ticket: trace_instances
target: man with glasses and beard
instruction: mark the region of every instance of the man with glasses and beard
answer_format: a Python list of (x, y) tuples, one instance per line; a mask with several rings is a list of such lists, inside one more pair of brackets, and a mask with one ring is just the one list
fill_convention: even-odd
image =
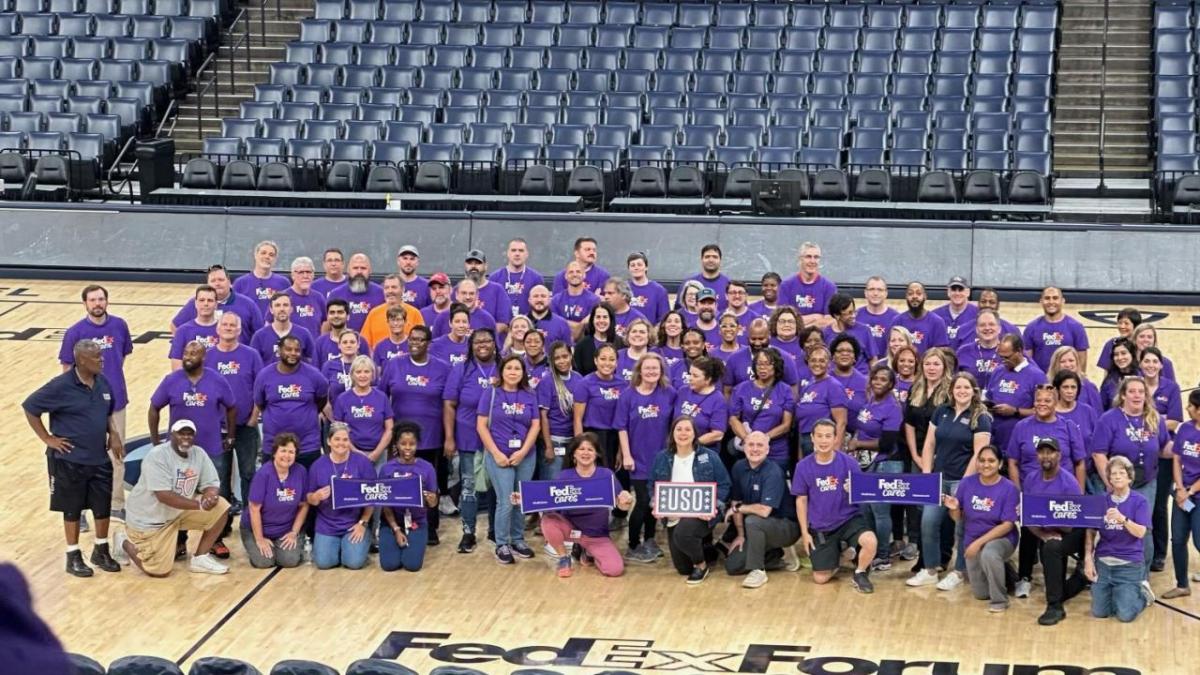
[(330, 299), (346, 300), (348, 307), (348, 317), (347, 324), (352, 331), (360, 332), (371, 310), (385, 303), (385, 296), (383, 288), (370, 280), (371, 264), (368, 255), (361, 253), (355, 253), (350, 258), (348, 268), (348, 278), (346, 283), (332, 290), (329, 294)]
[(496, 321), (496, 328), (497, 334), (507, 333), (508, 323), (513, 315), (510, 299), (503, 286), (497, 283), (490, 283), (487, 276), (487, 261), (486, 256), (480, 249), (473, 249), (467, 255), (464, 262), (465, 278), (471, 280), (476, 285), (477, 307), (487, 311)]

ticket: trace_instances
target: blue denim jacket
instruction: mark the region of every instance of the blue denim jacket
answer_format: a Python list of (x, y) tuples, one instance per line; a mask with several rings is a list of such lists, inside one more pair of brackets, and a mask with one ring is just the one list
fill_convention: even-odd
[[(698, 446), (693, 464), (693, 481), (698, 482), (715, 482), (717, 486), (718, 514), (715, 518), (720, 519), (731, 492), (731, 479), (719, 456), (715, 451)], [(651, 478), (648, 487), (650, 494), (653, 495), (655, 481), (671, 481), (673, 464), (675, 456), (666, 449), (656, 454)]]

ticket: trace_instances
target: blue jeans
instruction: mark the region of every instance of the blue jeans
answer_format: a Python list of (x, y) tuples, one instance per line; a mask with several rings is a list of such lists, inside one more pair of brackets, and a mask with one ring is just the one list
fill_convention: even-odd
[[(1151, 571), (1150, 569), (1153, 561), (1154, 547), (1152, 524), (1143, 538), (1143, 548), (1144, 558), (1145, 578), (1149, 580)], [(1153, 510), (1157, 493), (1157, 482), (1154, 480), (1150, 480), (1142, 487), (1135, 490), (1146, 499)]]
[[(892, 540), (893, 524), (891, 512), (893, 505), (886, 503), (873, 503), (868, 505), (867, 512), (873, 519), (875, 535), (879, 544), (879, 548), (876, 554), (876, 559), (886, 561), (890, 559), (890, 544)], [(904, 461), (896, 460), (881, 461), (876, 465), (874, 471), (878, 473), (895, 474), (904, 473)]]
[(257, 426), (238, 425), (235, 430), (235, 436), (234, 451), (237, 461), (240, 492), (238, 496), (242, 503), (246, 503), (252, 479), (257, 470), (261, 448), (262, 438)]
[[(1176, 503), (1172, 503), (1171, 530), (1171, 549), (1177, 588), (1189, 588), (1188, 569), (1188, 535), (1190, 531), (1193, 546), (1200, 552), (1200, 509), (1195, 508), (1190, 512), (1185, 512)], [(1197, 501), (1194, 496), (1193, 502)]]
[[(381, 568), (385, 571), (394, 571), (402, 568), (411, 572), (415, 572), (421, 569), (426, 551), (429, 531), (426, 522), (418, 528), (412, 529), (407, 532), (408, 546), (400, 547), (397, 543), (395, 534), (390, 527), (383, 527), (379, 534), (379, 560)], [(397, 520), (401, 519), (398, 514)]]
[(517, 490), (521, 481), (531, 480), (535, 464), (535, 460), (531, 450), (516, 467), (499, 467), (490, 453), (484, 453), (485, 466), (495, 495), (496, 507), (495, 527), (496, 545), (524, 544), (524, 519), (519, 507), (511, 504), (510, 497)]
[(458, 455), (461, 492), (459, 504), (462, 526), (464, 534), (474, 534), (477, 521), (478, 502), (475, 485), (475, 474), (474, 470), (475, 462), (480, 452), (464, 452), (460, 451)]
[(365, 566), (369, 550), (370, 540), (369, 532), (357, 543), (351, 543), (349, 531), (340, 537), (336, 536), (324, 535), (318, 532), (314, 537), (312, 550), (313, 560), (318, 569), (330, 569), (339, 565), (349, 569), (360, 569)]
[(220, 495), (228, 501), (232, 503), (232, 476), (233, 452), (224, 450), (217, 456), (208, 455), (213, 464), (220, 482)]
[[(539, 480), (556, 480), (562, 469), (565, 456), (554, 455), (553, 459), (546, 459), (543, 449), (539, 450), (538, 477)], [(564, 447), (571, 438), (567, 437), (551, 436), (552, 445), (556, 447)]]
[(1133, 563), (1124, 565), (1110, 566), (1098, 559), (1095, 561), (1098, 577), (1091, 587), (1093, 617), (1106, 618), (1114, 615), (1122, 622), (1132, 622), (1148, 605), (1146, 599), (1142, 592), (1141, 583), (1146, 577), (1141, 564)]
[[(963, 526), (961, 522), (953, 525), (953, 534), (950, 535), (950, 523), (954, 523), (949, 516), (949, 509), (943, 506), (927, 506), (922, 509), (921, 527), (922, 555), (924, 568), (931, 569), (938, 567), (941, 562), (943, 538), (951, 535), (959, 544), (954, 562), (954, 569), (962, 573), (967, 569), (961, 544)], [(956, 480), (942, 480), (942, 495), (953, 495), (960, 481)]]

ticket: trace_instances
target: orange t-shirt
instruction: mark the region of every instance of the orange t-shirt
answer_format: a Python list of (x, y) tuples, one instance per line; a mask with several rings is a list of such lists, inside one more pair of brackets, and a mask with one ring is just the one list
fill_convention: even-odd
[[(387, 319), (387, 312), (389, 307), (386, 303), (372, 309), (367, 315), (361, 331), (361, 336), (369, 344), (372, 349), (381, 341), (390, 336), (390, 330)], [(423, 317), (418, 309), (406, 303), (402, 303), (406, 313), (406, 332), (414, 326), (424, 324)]]

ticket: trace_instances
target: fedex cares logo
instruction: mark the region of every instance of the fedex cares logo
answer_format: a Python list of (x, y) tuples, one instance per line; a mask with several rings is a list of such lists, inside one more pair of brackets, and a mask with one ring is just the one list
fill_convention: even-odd
[(182, 402), (185, 407), (193, 407), (202, 408), (206, 406), (208, 397), (204, 392), (184, 392), (182, 395)]
[(816, 478), (816, 486), (819, 492), (832, 492), (838, 489), (840, 482), (839, 477), (832, 475), (829, 476)]
[(637, 413), (641, 419), (657, 419), (660, 415), (660, 406), (656, 404), (649, 404), (647, 405), (639, 405), (637, 408)]
[(350, 411), (352, 417), (358, 419), (371, 419), (375, 414), (376, 409), (371, 405), (365, 404), (360, 406), (351, 406)]
[(418, 387), (423, 388), (428, 387), (430, 380), (428, 376), (407, 374), (405, 377), (405, 385), (412, 387)]
[(995, 506), (995, 500), (989, 497), (985, 497), (974, 495), (971, 496), (971, 510), (978, 512), (991, 512)]
[(239, 362), (235, 361), (230, 361), (226, 362), (217, 362), (217, 373), (224, 376), (234, 376), (239, 374), (241, 367)]
[(617, 387), (602, 387), (598, 389), (601, 396), (605, 401), (615, 401), (619, 399), (620, 391)]
[(521, 402), (516, 402), (508, 403), (502, 403), (502, 413), (509, 416), (524, 416), (526, 412), (526, 404)]
[(277, 394), (281, 399), (294, 400), (301, 398), (303, 391), (303, 386), (297, 383), (282, 385), (284, 384), (277, 385)]
[(106, 335), (92, 338), (91, 341), (103, 350), (112, 349), (115, 345), (115, 341), (114, 336)]
[(364, 315), (369, 313), (372, 308), (369, 302), (365, 301), (354, 301), (349, 303), (350, 314), (360, 315), (358, 314)]
[(1065, 337), (1063, 333), (1059, 331), (1048, 331), (1041, 334), (1044, 347), (1045, 346), (1063, 346)]

